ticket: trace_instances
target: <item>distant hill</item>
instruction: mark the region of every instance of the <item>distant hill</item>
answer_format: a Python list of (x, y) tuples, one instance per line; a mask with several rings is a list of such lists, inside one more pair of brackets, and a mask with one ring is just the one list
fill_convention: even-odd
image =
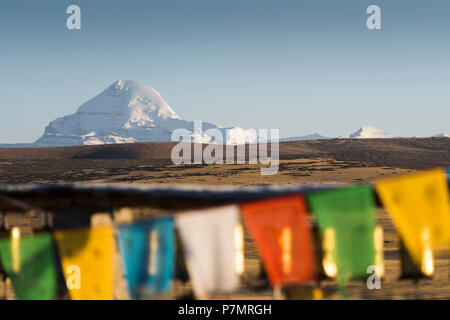
[(330, 139), (317, 133), (314, 133), (314, 134), (303, 136), (298, 137), (294, 137), (284, 138), (280, 139), (280, 142), (293, 141), (312, 140), (328, 139)]

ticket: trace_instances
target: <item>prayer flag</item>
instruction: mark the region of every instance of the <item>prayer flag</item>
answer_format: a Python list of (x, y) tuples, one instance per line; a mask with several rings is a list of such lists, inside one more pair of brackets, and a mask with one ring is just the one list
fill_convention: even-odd
[(57, 298), (57, 271), (55, 266), (53, 241), (50, 234), (39, 234), (32, 236), (20, 237), (20, 230), (15, 227), (12, 231), (11, 239), (4, 239), (0, 240), (0, 258), (4, 271), (11, 280), (17, 299), (22, 300), (48, 300)]
[(433, 273), (433, 264), (432, 251), (441, 247), (447, 246), (450, 241), (450, 210), (447, 181), (444, 169), (433, 169), (424, 172), (416, 173), (404, 176), (381, 179), (376, 182), (376, 188), (379, 196), (384, 206), (389, 212), (398, 231), (415, 264), (421, 268), (425, 275), (429, 275)]
[(112, 226), (106, 226), (87, 229), (55, 231), (54, 235), (58, 248), (64, 275), (70, 295), (73, 300), (107, 300), (113, 298), (113, 277), (114, 241), (113, 230)]
[(374, 208), (374, 200), (371, 187), (367, 185), (356, 186), (311, 193), (308, 198), (312, 211), (317, 219), (322, 239), (323, 253), (322, 265), (326, 275), (330, 277), (337, 276), (339, 281), (345, 282), (349, 280), (363, 279), (367, 278), (367, 267), (381, 262), (376, 258), (378, 243), (375, 243), (382, 233), (376, 228)]
[[(235, 239), (237, 232), (240, 227), (239, 220), (239, 208), (235, 205), (221, 207), (202, 210), (191, 211), (176, 215), (175, 222), (178, 229), (183, 247), (187, 267), (192, 284), (194, 292), (197, 298), (205, 298), (209, 293), (216, 292), (229, 292), (235, 289), (239, 283), (239, 272), (242, 267), (236, 257), (241, 249), (242, 240), (236, 241)], [(236, 245), (239, 241), (239, 252), (236, 251)]]
[(308, 220), (307, 213), (302, 195), (296, 196), (289, 196), (243, 204), (241, 207), (244, 218), (252, 236), (255, 240), (257, 247), (265, 266), (266, 271), (272, 285), (280, 285), (302, 283), (314, 279), (315, 273), (315, 263), (313, 243), (310, 224)]
[(170, 290), (170, 286), (174, 271), (175, 251), (175, 238), (174, 227), (172, 218), (165, 218), (127, 225), (118, 226), (118, 240), (124, 268), (128, 284), (131, 297), (137, 299), (158, 294), (162, 294), (166, 293)]

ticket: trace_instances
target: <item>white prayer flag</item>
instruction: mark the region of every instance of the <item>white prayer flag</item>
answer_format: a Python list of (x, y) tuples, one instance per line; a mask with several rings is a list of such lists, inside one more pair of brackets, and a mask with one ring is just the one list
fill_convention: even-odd
[(175, 217), (175, 222), (179, 231), (186, 261), (186, 265), (189, 273), (195, 296), (198, 298), (205, 298), (209, 293), (216, 292), (229, 292), (237, 288), (239, 284), (239, 277), (236, 266), (235, 235), (236, 228), (240, 227), (239, 214), (239, 207), (236, 205), (230, 205), (216, 208), (201, 210), (190, 211), (185, 213), (179, 214)]

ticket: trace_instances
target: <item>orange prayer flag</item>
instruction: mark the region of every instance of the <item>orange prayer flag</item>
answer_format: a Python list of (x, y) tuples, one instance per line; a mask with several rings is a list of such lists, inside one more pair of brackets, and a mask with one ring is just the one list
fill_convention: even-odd
[(269, 200), (265, 200), (241, 205), (243, 215), (250, 232), (254, 239), (272, 285), (280, 285), (298, 283), (302, 283), (315, 278), (315, 264), (311, 231), (304, 200), (302, 196), (287, 196)]

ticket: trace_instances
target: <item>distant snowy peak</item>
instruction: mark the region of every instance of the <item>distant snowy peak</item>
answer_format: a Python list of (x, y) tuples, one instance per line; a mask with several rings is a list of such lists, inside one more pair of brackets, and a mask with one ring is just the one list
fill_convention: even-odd
[[(165, 119), (169, 118), (176, 119), (180, 119), (180, 118), (155, 89), (133, 80), (119, 80), (106, 89), (100, 96), (106, 97), (105, 102), (119, 102), (119, 108), (129, 108), (129, 122), (138, 122), (153, 121), (159, 118)], [(79, 108), (82, 112), (85, 108), (88, 112), (100, 108), (102, 112), (105, 106), (110, 106), (112, 110), (116, 105), (107, 103), (103, 105), (99, 103), (101, 101), (94, 101), (90, 104), (89, 101)]]
[(234, 144), (232, 145), (251, 143), (257, 143), (258, 141), (258, 137), (257, 133), (252, 131), (253, 130), (248, 130), (235, 126), (236, 127), (228, 128), (222, 128), (220, 129), (222, 132), (226, 140), (226, 144)]
[[(366, 126), (361, 127), (355, 132), (349, 135), (344, 135), (337, 138), (340, 139), (360, 139), (381, 138), (393, 138), (390, 134), (380, 130), (372, 126)], [(297, 137), (292, 137), (280, 139), (281, 142), (290, 141), (311, 140), (330, 139), (334, 139), (332, 138), (324, 136), (316, 133), (310, 135)]]
[(441, 133), (433, 136), (434, 137), (445, 137), (450, 138), (450, 135), (446, 133)]
[(202, 132), (196, 132), (193, 121), (182, 120), (155, 89), (133, 80), (118, 80), (98, 95), (81, 105), (76, 113), (56, 119), (49, 124), (45, 129), (44, 135), (33, 144), (42, 147), (59, 146), (90, 145), (141, 142), (170, 142), (173, 131), (177, 129), (182, 129), (187, 131), (195, 142), (202, 141), (206, 143), (212, 139), (204, 133), (209, 129), (219, 129), (223, 135), (226, 144), (252, 143), (256, 138), (252, 132), (238, 127), (234, 127), (226, 129), (207, 122), (203, 122)]
[(352, 134), (348, 136), (350, 137), (348, 138), (355, 139), (360, 139), (381, 138), (392, 138), (392, 135), (376, 128), (372, 126), (364, 125), (366, 126), (359, 127), (361, 128)]
[(114, 83), (97, 96), (91, 99), (82, 105), (75, 114), (59, 118), (49, 124), (48, 130), (53, 129), (62, 134), (67, 134), (86, 135), (92, 132), (103, 133), (109, 133), (115, 130), (126, 130), (134, 128), (153, 126), (166, 119), (180, 119), (180, 117), (176, 114), (155, 89), (135, 81), (127, 80), (121, 80)]

